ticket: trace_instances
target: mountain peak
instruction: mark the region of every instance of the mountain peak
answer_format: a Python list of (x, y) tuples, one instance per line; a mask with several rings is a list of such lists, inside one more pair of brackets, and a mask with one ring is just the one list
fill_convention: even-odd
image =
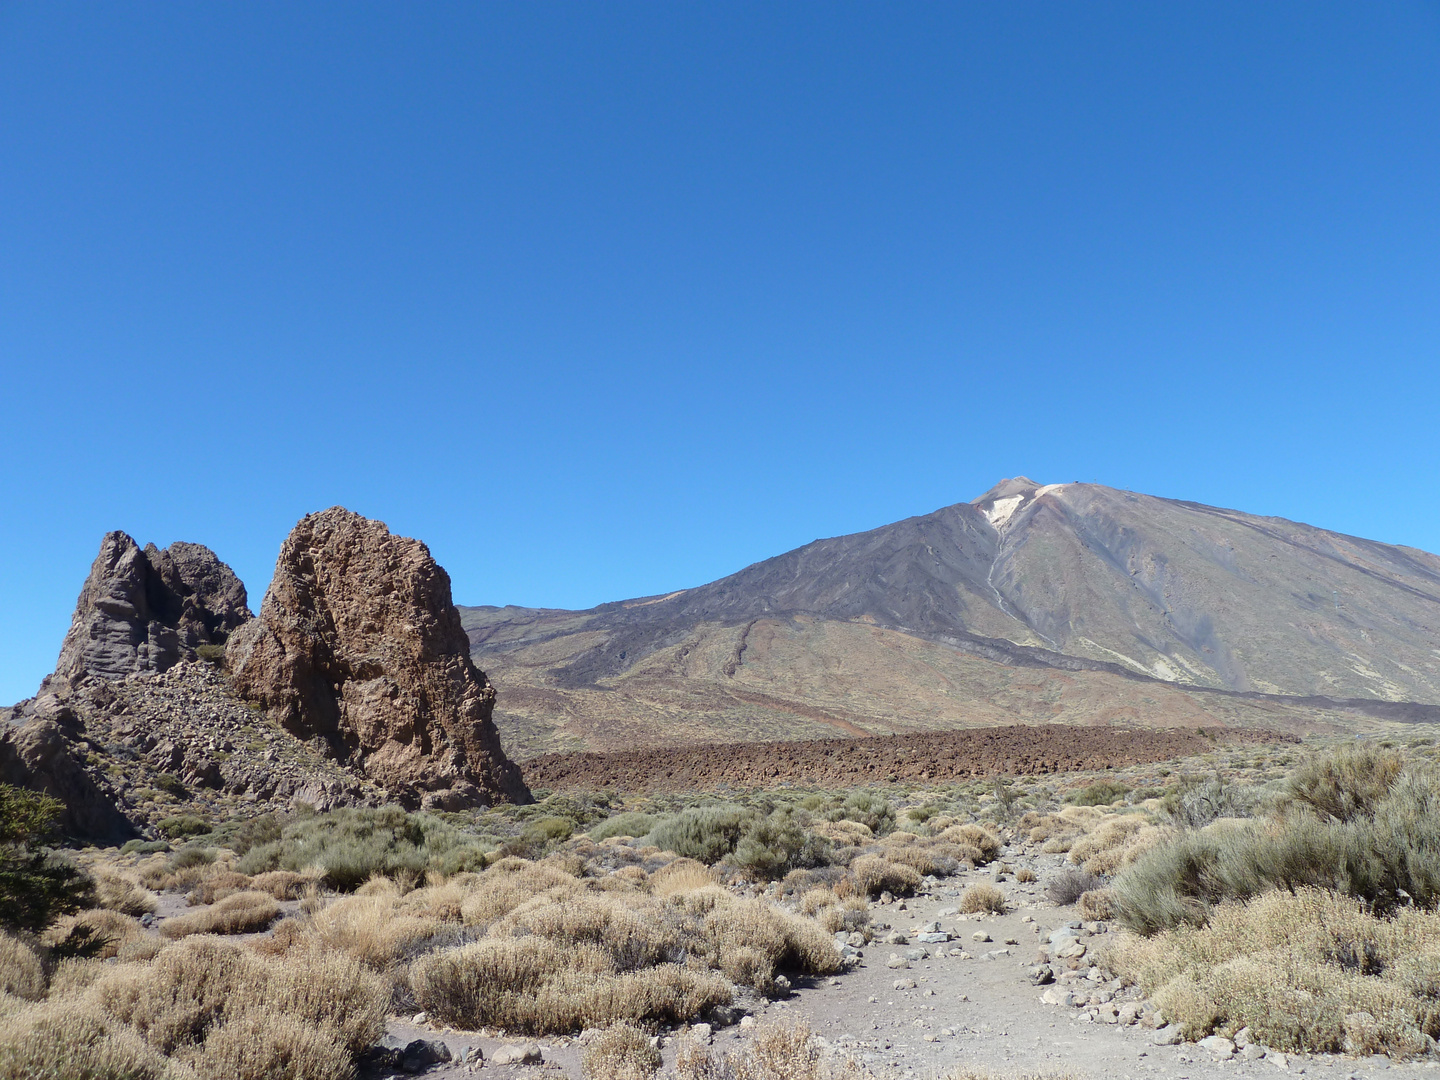
[(1004, 478), (988, 491), (976, 499), (971, 504), (981, 511), (996, 529), (1000, 529), (1009, 522), (1016, 512), (1049, 492), (1061, 490), (1068, 485), (1060, 484), (1041, 485), (1023, 476)]

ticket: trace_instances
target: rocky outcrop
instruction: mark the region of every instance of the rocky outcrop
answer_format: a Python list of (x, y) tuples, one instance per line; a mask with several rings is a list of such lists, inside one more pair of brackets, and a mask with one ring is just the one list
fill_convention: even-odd
[(116, 531), (106, 535), (82, 590), (54, 675), (72, 681), (89, 677), (120, 679), (138, 672), (162, 672), (184, 659), (194, 659), (202, 646), (223, 644), (231, 631), (251, 617), (243, 584), (206, 546), (178, 541), (161, 551), (152, 544), (142, 550), (128, 534)]
[(136, 834), (132, 823), (116, 808), (114, 792), (103, 789), (77, 759), (76, 748), (83, 724), (73, 707), (52, 692), (26, 703), (17, 722), (9, 722), (0, 736), (0, 782), (49, 794), (65, 804), (58, 825), (71, 838), (106, 844), (122, 843)]
[(385, 525), (337, 507), (301, 519), (284, 543), (258, 618), (232, 634), (226, 664), (239, 694), (262, 706), (276, 723), (302, 739), (313, 740), (407, 802), (446, 809), (531, 799), (518, 770), (506, 757), (491, 719), (496, 691), (469, 658), (469, 641), (452, 600), (449, 578), (421, 541), (392, 535)]

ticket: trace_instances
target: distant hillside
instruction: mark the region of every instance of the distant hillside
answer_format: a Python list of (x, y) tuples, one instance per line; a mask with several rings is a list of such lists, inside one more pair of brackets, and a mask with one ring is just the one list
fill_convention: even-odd
[(461, 608), (475, 658), (501, 689), (496, 721), (520, 756), (555, 749), (616, 747), (701, 738), (738, 740), (967, 726), (1017, 721), (1298, 726), (1349, 723), (1356, 716), (1426, 719), (1440, 711), (1378, 702), (1440, 706), (1440, 557), (1295, 523), (1085, 484), (1041, 486), (1021, 477), (1002, 482), (980, 498), (863, 533), (815, 542), (697, 588), (575, 612), (509, 608)]

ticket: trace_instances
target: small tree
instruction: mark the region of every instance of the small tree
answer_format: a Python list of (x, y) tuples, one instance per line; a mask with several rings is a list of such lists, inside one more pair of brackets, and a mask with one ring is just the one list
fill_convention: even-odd
[[(38, 933), (59, 917), (76, 912), (93, 901), (93, 881), (82, 870), (47, 847), (46, 842), (54, 838), (56, 822), (64, 805), (52, 797), (0, 783), (0, 926), (8, 930)], [(96, 940), (92, 929), (79, 927), (51, 951), (58, 956), (84, 955), (95, 951), (104, 942)]]

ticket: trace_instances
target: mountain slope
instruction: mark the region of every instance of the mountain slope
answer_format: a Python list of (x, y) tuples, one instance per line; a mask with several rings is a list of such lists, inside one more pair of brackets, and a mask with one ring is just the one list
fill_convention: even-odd
[(697, 588), (575, 612), (485, 608), (461, 609), (476, 657), (502, 690), (496, 721), (525, 752), (633, 739), (781, 737), (1047, 719), (1080, 722), (1303, 724), (1334, 712), (1327, 703), (1287, 700), (1307, 697), (1440, 704), (1440, 557), (1284, 521), (1083, 484), (1041, 486), (1017, 477), (974, 500), (863, 533), (815, 542)]

